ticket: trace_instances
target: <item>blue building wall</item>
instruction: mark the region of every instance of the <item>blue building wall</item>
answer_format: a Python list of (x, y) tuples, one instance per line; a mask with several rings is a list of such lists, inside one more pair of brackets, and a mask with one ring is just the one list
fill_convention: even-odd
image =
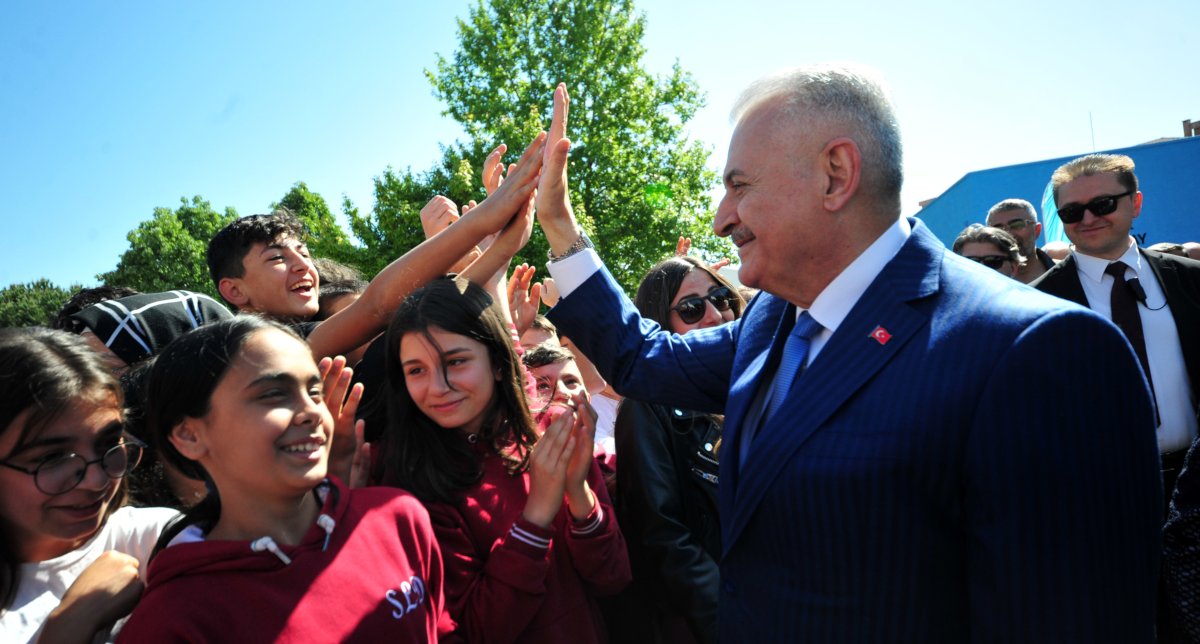
[[(1175, 242), (1200, 241), (1200, 136), (1103, 151), (1131, 156), (1136, 165), (1136, 172), (1144, 199), (1141, 215), (1134, 220), (1132, 232), (1141, 247), (1164, 241)], [(966, 175), (916, 215), (949, 247), (964, 228), (973, 223), (983, 223), (989, 207), (1006, 198), (1025, 198), (1037, 207), (1040, 221), (1046, 222), (1042, 199), (1054, 169), (1083, 154), (973, 172)], [(1040, 244), (1046, 242), (1044, 228)]]

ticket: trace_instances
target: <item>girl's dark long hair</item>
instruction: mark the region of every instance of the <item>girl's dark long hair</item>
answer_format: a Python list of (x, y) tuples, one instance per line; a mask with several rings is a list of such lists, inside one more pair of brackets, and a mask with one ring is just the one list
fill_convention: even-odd
[(671, 331), (670, 317), (672, 302), (687, 275), (693, 271), (701, 271), (709, 275), (717, 285), (729, 288), (734, 297), (731, 302), (734, 318), (740, 318), (745, 303), (736, 287), (718, 273), (696, 258), (689, 256), (675, 256), (659, 262), (646, 273), (634, 298), (634, 304), (644, 318), (653, 320), (666, 330)]
[[(110, 402), (114, 408), (120, 410), (123, 403), (121, 387), (101, 357), (78, 336), (65, 331), (32, 327), (0, 329), (0, 392), (0, 432), (11, 431), (20, 432), (13, 450), (19, 449), (71, 407), (82, 401), (103, 405)], [(6, 516), (0, 518), (0, 615), (9, 608), (15, 597), (19, 579), (16, 543), (8, 529)], [(123, 480), (117, 494), (109, 504), (107, 512), (112, 513), (123, 504), (124, 484)], [(30, 413), (21, 426), (16, 426), (15, 419), (28, 409)]]
[(157, 356), (146, 387), (145, 427), (156, 454), (188, 477), (205, 482), (208, 492), (205, 498), (169, 524), (160, 537), (155, 549), (156, 554), (185, 528), (194, 524), (207, 533), (216, 524), (221, 512), (220, 498), (208, 472), (197, 462), (182, 455), (169, 440), (173, 429), (187, 418), (202, 418), (210, 409), (212, 394), (250, 336), (261, 330), (276, 329), (297, 337), (295, 332), (280, 324), (252, 315), (239, 315), (230, 319), (200, 327), (174, 340)]
[(428, 338), (431, 327), (468, 337), (486, 346), (492, 367), (499, 375), (494, 396), (487, 410), (477, 440), (508, 462), (509, 473), (514, 474), (528, 469), (530, 451), (537, 437), (521, 384), (523, 376), (512, 338), (502, 314), (484, 290), (466, 280), (446, 278), (437, 280), (411, 294), (402, 304), (387, 331), (386, 358), (388, 425), (384, 432), (380, 470), (376, 478), (385, 484), (404, 488), (425, 502), (455, 502), (463, 491), (478, 483), (482, 476), (482, 464), (464, 432), (441, 427), (422, 413), (409, 394), (399, 356), (402, 337), (410, 333), (419, 333)]

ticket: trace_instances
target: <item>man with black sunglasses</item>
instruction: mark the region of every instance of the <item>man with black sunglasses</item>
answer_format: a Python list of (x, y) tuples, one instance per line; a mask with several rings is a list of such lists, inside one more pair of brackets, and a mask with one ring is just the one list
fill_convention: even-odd
[(1094, 309), (1121, 327), (1138, 356), (1157, 406), (1157, 439), (1161, 455), (1165, 493), (1168, 500), (1187, 449), (1197, 435), (1197, 405), (1200, 381), (1200, 262), (1138, 248), (1130, 232), (1133, 220), (1141, 214), (1142, 200), (1133, 160), (1126, 155), (1094, 154), (1074, 159), (1053, 172), (1051, 183), (1060, 218), (1074, 247), (1070, 256), (1032, 284), (1035, 288)]
[(985, 222), (987, 226), (1000, 229), (1012, 235), (1018, 242), (1021, 255), (1026, 258), (1026, 262), (1020, 266), (1014, 277), (1023, 283), (1030, 283), (1055, 265), (1054, 260), (1036, 245), (1043, 226), (1039, 223), (1036, 210), (1031, 203), (1023, 199), (1006, 199), (990, 207)]

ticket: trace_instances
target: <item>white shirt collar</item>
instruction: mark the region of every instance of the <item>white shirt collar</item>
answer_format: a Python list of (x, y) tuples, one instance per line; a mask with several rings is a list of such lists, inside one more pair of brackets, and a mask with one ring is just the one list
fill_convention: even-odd
[[(899, 217), (896, 222), (882, 233), (877, 239), (820, 292), (807, 311), (823, 328), (831, 333), (835, 331), (878, 275), (899, 251), (911, 234), (911, 226), (906, 217)], [(804, 311), (797, 307), (797, 317)]]
[(1128, 247), (1123, 255), (1116, 260), (1104, 259), (1084, 254), (1076, 250), (1072, 250), (1079, 272), (1095, 283), (1101, 283), (1107, 266), (1115, 261), (1122, 261), (1137, 274), (1141, 274), (1143, 260), (1134, 240), (1130, 237)]

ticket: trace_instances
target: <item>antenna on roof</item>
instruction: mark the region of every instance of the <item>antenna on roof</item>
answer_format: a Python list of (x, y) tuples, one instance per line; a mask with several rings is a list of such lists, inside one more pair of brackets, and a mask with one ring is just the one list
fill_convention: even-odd
[(1091, 111), (1089, 111), (1089, 127), (1091, 132), (1091, 136), (1093, 151), (1093, 153), (1096, 152), (1095, 138), (1094, 131), (1094, 125)]

